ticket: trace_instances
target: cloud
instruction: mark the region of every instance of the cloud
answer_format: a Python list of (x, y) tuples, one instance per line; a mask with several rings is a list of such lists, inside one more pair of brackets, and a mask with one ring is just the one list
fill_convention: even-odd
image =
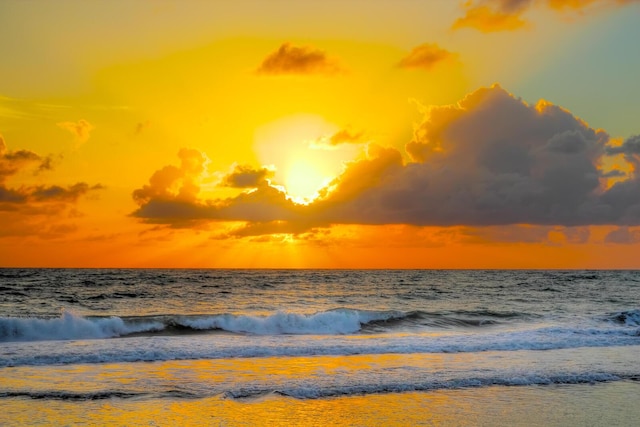
[(292, 221), (269, 221), (265, 222), (251, 222), (235, 229), (225, 235), (225, 237), (234, 237), (238, 238), (268, 235), (279, 234), (286, 234), (298, 236), (302, 234), (308, 233), (321, 225), (316, 222)]
[(425, 43), (413, 48), (411, 52), (405, 57), (398, 62), (398, 67), (403, 68), (415, 68), (427, 70), (431, 70), (435, 66), (444, 62), (450, 62), (456, 59), (457, 55), (439, 47), (439, 46), (435, 44)]
[(6, 179), (15, 174), (20, 170), (31, 164), (40, 163), (39, 170), (51, 169), (51, 158), (43, 158), (34, 152), (26, 150), (9, 151), (4, 139), (0, 134), (0, 186), (4, 183)]
[(473, 5), (466, 6), (465, 15), (454, 22), (451, 28), (455, 30), (466, 28), (472, 28), (485, 33), (517, 30), (527, 26), (527, 22), (519, 16), (523, 13), (524, 9), (513, 11), (506, 11), (486, 5), (477, 6)]
[(150, 179), (148, 184), (134, 191), (133, 197), (136, 202), (142, 205), (146, 204), (152, 201), (174, 201), (187, 203), (194, 202), (200, 189), (198, 180), (205, 170), (205, 166), (207, 159), (205, 155), (196, 150), (183, 148), (179, 151), (178, 155), (181, 160), (181, 167), (167, 166), (155, 172)]
[(631, 229), (625, 226), (624, 227), (620, 227), (608, 233), (605, 238), (605, 243), (618, 244), (632, 244), (640, 242), (640, 229)]
[(222, 186), (237, 188), (256, 188), (261, 186), (267, 184), (267, 179), (273, 177), (274, 171), (267, 168), (263, 168), (255, 169), (250, 166), (244, 165), (236, 165), (233, 171), (224, 177), (221, 183)]
[(289, 43), (284, 43), (277, 50), (266, 57), (257, 70), (257, 74), (270, 75), (310, 75), (315, 74), (330, 75), (340, 73), (344, 71), (335, 60), (328, 58), (325, 52), (311, 47), (304, 46), (300, 47), (294, 46)]
[(71, 215), (78, 200), (92, 192), (103, 189), (102, 184), (92, 185), (82, 182), (66, 186), (56, 185), (23, 185), (16, 187), (12, 187), (7, 183), (11, 177), (19, 173), (31, 170), (35, 173), (45, 172), (52, 169), (52, 162), (51, 157), (43, 157), (34, 152), (27, 150), (9, 150), (4, 140), (0, 135), (0, 237), (12, 236), (35, 235), (42, 237), (60, 237), (62, 231), (75, 229), (73, 224), (59, 224), (65, 218)]
[[(607, 190), (601, 167), (610, 137), (605, 132), (592, 128), (566, 110), (544, 101), (531, 106), (497, 86), (474, 91), (456, 105), (431, 108), (406, 149), (413, 161), (407, 164), (386, 161), (394, 156), (388, 150), (351, 165), (336, 181), (335, 190), (316, 204), (326, 204), (325, 214), (332, 223), (401, 223), (419, 225), (460, 225), (479, 226), (521, 224), (576, 226), (603, 224), (640, 225), (640, 182), (636, 175), (617, 182)], [(357, 188), (351, 197), (344, 199), (344, 190), (356, 184)], [(370, 177), (356, 169), (376, 172)], [(371, 168), (377, 161), (379, 168)]]
[[(247, 224), (234, 232), (236, 236), (276, 233), (299, 233), (333, 224), (344, 224), (488, 227), (523, 224), (548, 227), (544, 233), (557, 235), (568, 243), (585, 242), (589, 235), (587, 225), (640, 226), (640, 178), (635, 171), (623, 177), (603, 168), (605, 157), (622, 154), (636, 161), (637, 137), (632, 137), (617, 147), (611, 146), (609, 136), (605, 131), (593, 128), (566, 110), (543, 100), (532, 106), (496, 85), (474, 91), (456, 104), (429, 108), (422, 123), (416, 127), (414, 138), (405, 147), (411, 161), (406, 163), (400, 150), (369, 144), (364, 157), (346, 164), (343, 171), (309, 205), (299, 205), (291, 201), (283, 191), (269, 183), (266, 168), (236, 167), (222, 182), (246, 190), (234, 198), (205, 200), (195, 191), (184, 197), (181, 182), (189, 182), (189, 168), (168, 166), (155, 173), (148, 184), (133, 194), (140, 207), (133, 215), (148, 222), (171, 224), (187, 221), (242, 221)], [(191, 172), (198, 173), (202, 168), (194, 167)]]
[(247, 189), (239, 195), (233, 198), (209, 200), (200, 200), (199, 195), (200, 188), (198, 182), (205, 170), (206, 155), (196, 150), (182, 148), (178, 154), (181, 160), (180, 168), (169, 164), (154, 173), (147, 184), (133, 192), (133, 199), (140, 206), (132, 215), (143, 219), (147, 222), (183, 227), (188, 227), (202, 220), (266, 222), (293, 219), (301, 207), (290, 200), (282, 190), (271, 185), (267, 179), (272, 172), (266, 168), (254, 169), (244, 166), (236, 166), (232, 172), (223, 178), (221, 185)]
[(85, 195), (91, 191), (104, 189), (104, 186), (99, 184), (91, 186), (83, 181), (66, 187), (56, 185), (48, 186), (37, 186), (32, 188), (30, 194), (31, 199), (36, 202), (50, 202), (54, 201), (59, 202), (76, 202), (80, 197)]
[(595, 4), (610, 5), (620, 5), (620, 6), (639, 2), (639, 0), (547, 0), (543, 3), (545, 3), (551, 8), (557, 10), (567, 10), (565, 9), (581, 10)]
[(466, 2), (463, 6), (465, 13), (463, 17), (457, 19), (452, 26), (453, 29), (472, 28), (487, 33), (501, 31), (512, 31), (527, 27), (528, 23), (522, 16), (530, 9), (537, 6), (546, 7), (558, 11), (581, 11), (592, 5), (615, 6), (621, 6), (639, 2), (640, 0), (478, 0)]
[(640, 135), (635, 135), (625, 140), (621, 146), (615, 146), (607, 147), (607, 153), (612, 155), (619, 154), (624, 154), (629, 160), (633, 159), (637, 156), (640, 156)]
[(355, 144), (363, 143), (364, 132), (353, 132), (347, 129), (343, 129), (335, 133), (328, 138), (328, 143), (333, 146), (350, 143)]
[(87, 142), (90, 136), (91, 131), (95, 129), (93, 125), (84, 119), (81, 119), (77, 122), (69, 122), (71, 121), (57, 123), (57, 126), (71, 133), (75, 138), (78, 145)]
[(139, 135), (143, 133), (146, 129), (150, 127), (151, 123), (149, 120), (147, 120), (143, 122), (138, 122), (135, 127), (134, 133), (135, 135)]

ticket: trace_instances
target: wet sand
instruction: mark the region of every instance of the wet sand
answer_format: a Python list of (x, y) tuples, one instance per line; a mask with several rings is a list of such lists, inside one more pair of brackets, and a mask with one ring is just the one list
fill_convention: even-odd
[(166, 398), (114, 398), (83, 401), (38, 399), (20, 397), (6, 398), (0, 401), (0, 425), (7, 426), (29, 425), (58, 425), (169, 426), (201, 425), (222, 426), (407, 426), (430, 425), (461, 426), (600, 426), (635, 425), (640, 417), (640, 406), (637, 401), (640, 394), (640, 382), (630, 380), (595, 384), (469, 388), (467, 389), (366, 395), (300, 400), (274, 394), (248, 399), (232, 399), (219, 396), (202, 399)]

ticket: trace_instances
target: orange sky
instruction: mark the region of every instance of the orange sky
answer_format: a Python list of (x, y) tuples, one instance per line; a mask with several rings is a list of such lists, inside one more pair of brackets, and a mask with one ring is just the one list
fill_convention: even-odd
[(637, 119), (640, 115), (640, 46), (640, 2), (632, 0), (502, 0), (399, 2), (394, 0), (326, 2), (240, 0), (215, 2), (141, 1), (86, 2), (65, 1), (3, 2), (0, 6), (0, 52), (7, 65), (0, 70), (0, 266), (66, 267), (365, 268), (640, 268), (640, 132)]

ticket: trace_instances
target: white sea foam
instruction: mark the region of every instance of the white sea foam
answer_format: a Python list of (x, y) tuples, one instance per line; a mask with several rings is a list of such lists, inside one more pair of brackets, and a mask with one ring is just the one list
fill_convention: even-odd
[(29, 341), (52, 340), (97, 339), (109, 338), (132, 334), (137, 332), (156, 331), (165, 328), (163, 324), (153, 321), (149, 322), (125, 323), (120, 317), (98, 318), (87, 318), (64, 311), (59, 318), (48, 319), (32, 318), (0, 318), (0, 341)]
[(180, 325), (199, 330), (219, 329), (231, 332), (238, 332), (262, 335), (297, 334), (345, 334), (354, 333), (360, 330), (362, 325), (374, 321), (386, 320), (400, 315), (388, 312), (371, 312), (356, 310), (332, 310), (309, 315), (281, 312), (266, 316), (235, 315), (227, 314), (216, 316), (193, 318), (184, 318), (177, 321)]
[(403, 333), (313, 336), (303, 335), (239, 335), (212, 334), (172, 336), (146, 336), (107, 340), (91, 340), (80, 346), (65, 341), (11, 342), (0, 345), (0, 366), (49, 365), (83, 363), (105, 363), (178, 360), (244, 358), (332, 355), (343, 356), (362, 354), (462, 353), (493, 351), (550, 350), (589, 347), (606, 347), (640, 345), (640, 339), (626, 327), (596, 329), (564, 328), (554, 326), (529, 329), (491, 331), (480, 334), (456, 331), (429, 333)]

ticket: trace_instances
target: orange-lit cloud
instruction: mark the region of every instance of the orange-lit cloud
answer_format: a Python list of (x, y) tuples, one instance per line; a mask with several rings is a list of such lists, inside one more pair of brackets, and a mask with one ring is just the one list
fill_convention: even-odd
[(71, 133), (75, 137), (77, 144), (82, 144), (88, 141), (91, 131), (95, 129), (93, 125), (84, 119), (81, 119), (77, 122), (73, 122), (69, 121), (57, 123), (57, 126)]
[(26, 150), (10, 151), (7, 147), (4, 139), (0, 136), (0, 221), (3, 225), (0, 230), (0, 236), (37, 234), (43, 237), (58, 235), (63, 231), (70, 231), (76, 229), (72, 224), (62, 223), (71, 212), (79, 199), (90, 192), (102, 189), (101, 185), (91, 185), (81, 182), (66, 186), (54, 185), (37, 185), (12, 187), (6, 183), (11, 177), (21, 172), (31, 169), (35, 172), (42, 172), (52, 169), (50, 157), (44, 158), (34, 152)]
[(622, 145), (617, 146), (613, 146), (607, 147), (607, 153), (611, 155), (615, 155), (620, 154), (624, 155), (626, 161), (630, 163), (633, 167), (635, 171), (640, 171), (640, 135), (635, 135), (625, 140)]
[(363, 143), (364, 132), (353, 132), (347, 129), (343, 129), (338, 131), (332, 135), (328, 139), (328, 143), (333, 146), (350, 143), (355, 144)]
[(334, 60), (328, 57), (325, 52), (311, 47), (303, 46), (294, 46), (289, 43), (284, 43), (277, 50), (266, 57), (257, 70), (257, 74), (270, 75), (308, 75), (317, 74), (330, 75), (343, 72), (342, 67)]
[(638, 3), (640, 0), (546, 0), (547, 5), (552, 8), (557, 10), (570, 9), (578, 10), (583, 9), (589, 6), (594, 4), (615, 5), (624, 5), (634, 3)]
[(454, 61), (457, 57), (457, 55), (439, 47), (437, 44), (425, 43), (412, 49), (410, 53), (399, 61), (398, 66), (401, 68), (413, 68), (429, 70), (439, 64)]
[[(148, 184), (133, 194), (140, 207), (134, 215), (149, 222), (173, 224), (183, 220), (242, 221), (247, 223), (232, 233), (238, 236), (278, 233), (299, 233), (333, 224), (406, 224), (420, 226), (461, 226), (480, 227), (525, 224), (566, 228), (542, 230), (543, 235), (559, 234), (565, 242), (582, 242), (589, 238), (583, 227), (590, 225), (640, 225), (640, 178), (634, 173), (609, 186), (605, 185), (607, 172), (601, 166), (606, 156), (617, 155), (637, 156), (637, 137), (632, 137), (619, 147), (610, 147), (608, 133), (592, 128), (566, 110), (545, 101), (530, 105), (496, 85), (475, 91), (455, 105), (430, 108), (406, 150), (412, 161), (406, 164), (399, 150), (369, 144), (366, 157), (346, 164), (343, 172), (321, 191), (319, 197), (307, 205), (296, 204), (279, 188), (271, 185), (267, 179), (269, 171), (263, 168), (238, 167), (223, 180), (228, 185), (247, 189), (235, 198), (202, 200), (189, 176), (202, 172), (201, 165), (191, 168), (167, 166), (154, 174)], [(202, 159), (201, 155), (182, 150), (180, 155), (184, 162), (185, 155)], [(189, 183), (188, 197), (184, 197), (184, 182)]]
[(478, 0), (466, 2), (463, 6), (465, 10), (464, 16), (456, 20), (452, 26), (453, 29), (472, 28), (485, 33), (503, 31), (511, 31), (524, 28), (529, 24), (522, 16), (530, 9), (535, 6), (544, 6), (559, 11), (564, 11), (568, 10), (581, 11), (592, 5), (600, 4), (606, 6), (620, 6), (639, 2), (639, 0)]
[(181, 161), (180, 167), (176, 167), (171, 165), (156, 171), (150, 179), (148, 184), (137, 190), (133, 194), (134, 200), (140, 204), (144, 204), (152, 200), (165, 200), (189, 202), (194, 202), (200, 190), (200, 187), (197, 181), (200, 176), (205, 170), (206, 157), (197, 150), (187, 149), (181, 149), (178, 154)]
[(513, 11), (506, 11), (486, 5), (478, 6), (470, 5), (466, 7), (464, 16), (456, 20), (452, 25), (452, 29), (473, 28), (486, 33), (502, 31), (511, 31), (523, 28), (528, 24), (520, 15), (524, 12), (524, 8)]

